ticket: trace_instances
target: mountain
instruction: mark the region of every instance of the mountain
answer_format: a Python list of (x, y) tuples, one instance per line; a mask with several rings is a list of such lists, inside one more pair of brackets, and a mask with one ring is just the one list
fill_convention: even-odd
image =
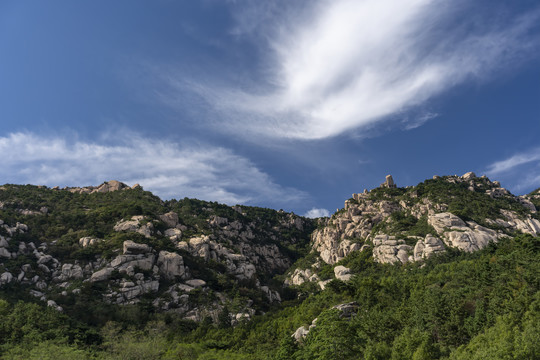
[(539, 267), (540, 189), (523, 196), (515, 196), (496, 182), (469, 172), (462, 176), (438, 176), (412, 187), (398, 188), (390, 175), (380, 187), (354, 195), (330, 218), (310, 219), (282, 211), (238, 205), (233, 207), (189, 198), (164, 201), (137, 185), (131, 187), (117, 181), (81, 188), (51, 188), (29, 185), (3, 185), (0, 189), (0, 351), (4, 358), (47, 358), (48, 354), (70, 358), (225, 358), (328, 359), (337, 357), (375, 359), (483, 358), (519, 354), (520, 358), (534, 358), (539, 354), (540, 316)]
[(538, 191), (524, 196), (514, 196), (507, 190), (501, 187), (499, 181), (491, 182), (486, 176), (478, 177), (471, 172), (461, 176), (437, 176), (414, 187), (397, 188), (390, 174), (380, 187), (368, 192), (354, 194), (345, 203), (344, 207), (327, 220), (324, 227), (317, 229), (312, 235), (312, 251), (320, 254), (317, 259), (308, 269), (297, 269), (292, 276), (291, 283), (297, 285), (307, 280), (312, 281), (317, 280), (317, 268), (322, 264), (335, 264), (344, 259), (353, 252), (371, 250), (375, 261), (381, 263), (403, 263), (419, 261), (444, 252), (449, 248), (469, 252), (480, 250), (491, 244), (521, 233), (536, 236), (540, 233), (540, 223), (535, 204), (539, 205)]
[(2, 211), (0, 247), (1, 269), (0, 284), (17, 288), (19, 292), (33, 296), (68, 314), (87, 303), (87, 296), (105, 304), (131, 305), (144, 302), (158, 310), (170, 310), (194, 321), (202, 321), (207, 315), (215, 321), (226, 303), (237, 312), (236, 317), (249, 318), (258, 310), (265, 310), (274, 302), (282, 301), (272, 276), (283, 273), (307, 249), (310, 234), (314, 228), (314, 221), (281, 211), (241, 206), (234, 207), (191, 199), (163, 201), (138, 186), (131, 187), (116, 181), (110, 181), (97, 187), (50, 189), (44, 187), (5, 185), (0, 192), (0, 207)]

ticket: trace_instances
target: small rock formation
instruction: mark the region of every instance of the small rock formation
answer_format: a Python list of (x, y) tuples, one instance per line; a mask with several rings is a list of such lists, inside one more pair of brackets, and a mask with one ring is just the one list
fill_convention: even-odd
[(54, 300), (48, 300), (47, 302), (47, 306), (50, 307), (51, 307), (57, 311), (62, 312), (63, 310), (63, 308), (57, 304)]
[(356, 315), (359, 307), (359, 304), (356, 302), (348, 302), (350, 303), (345, 303), (333, 306), (332, 308), (340, 311), (340, 317), (347, 319), (350, 319)]
[(385, 188), (395, 188), (397, 187), (391, 175), (387, 175), (386, 178), (385, 182), (380, 185), (380, 187)]
[(472, 179), (476, 178), (476, 176), (474, 172), (468, 172), (464, 174), (461, 178), (466, 181), (472, 180)]
[(302, 269), (296, 268), (291, 276), (286, 279), (284, 283), (287, 285), (300, 285), (304, 283), (304, 282), (313, 281), (318, 281), (319, 277), (315, 274), (313, 273), (311, 269)]
[(81, 279), (84, 277), (83, 270), (80, 265), (69, 264), (65, 263), (67, 264), (62, 265), (61, 271), (61, 275), (54, 279), (57, 280), (55, 281), (62, 282), (73, 279)]
[(111, 267), (107, 267), (95, 272), (91, 275), (90, 282), (97, 282), (104, 281), (110, 278), (114, 269)]
[(304, 326), (299, 327), (291, 336), (298, 342), (301, 342), (309, 333), (310, 329), (316, 326), (316, 318), (309, 327), (310, 328), (307, 328)]
[[(76, 187), (68, 187), (63, 189), (73, 193), (78, 193), (82, 194), (84, 193), (88, 194), (95, 193), (103, 193), (117, 191), (121, 190), (132, 189), (132, 188), (125, 184), (116, 180), (110, 180), (98, 186)], [(56, 187), (52, 189), (59, 189)], [(132, 187), (135, 188), (136, 186)]]
[(164, 231), (164, 235), (168, 237), (171, 241), (177, 241), (181, 240), (182, 236), (182, 232), (180, 229), (174, 228), (169, 228)]
[(414, 248), (414, 261), (421, 261), (426, 259), (436, 254), (440, 253), (445, 252), (445, 247), (443, 242), (439, 238), (435, 237), (430, 234), (427, 234), (424, 240), (418, 240)]
[(200, 279), (190, 279), (192, 280), (187, 280), (185, 283), (190, 286), (194, 288), (197, 288), (202, 287), (206, 285), (206, 283), (204, 280)]
[(350, 272), (350, 269), (341, 265), (334, 267), (334, 272), (336, 279), (343, 281), (349, 281), (352, 275)]
[(123, 254), (126, 255), (134, 255), (147, 253), (151, 251), (151, 248), (146, 244), (142, 244), (136, 243), (130, 240), (128, 240), (123, 242)]
[(486, 222), (495, 224), (501, 226), (505, 228), (517, 230), (526, 233), (530, 234), (534, 236), (540, 235), (540, 221), (534, 218), (529, 215), (523, 218), (519, 216), (514, 212), (507, 210), (501, 209), (500, 211), (504, 219), (494, 219), (496, 220), (487, 219)]
[(0, 257), (9, 259), (11, 258), (11, 254), (7, 248), (9, 247), (9, 243), (8, 243), (7, 239), (0, 235)]
[(141, 234), (148, 238), (151, 238), (154, 228), (152, 223), (142, 215), (138, 215), (136, 216), (132, 216), (131, 220), (123, 220), (123, 219), (116, 224), (113, 229), (116, 231), (136, 232)]
[(100, 239), (99, 239), (91, 237), (84, 237), (79, 239), (79, 245), (81, 245), (84, 249), (84, 247), (96, 245), (99, 242), (104, 240)]
[(398, 263), (396, 262), (404, 263), (415, 260), (412, 256), (413, 249), (410, 245), (406, 245), (404, 240), (400, 239), (396, 239), (396, 237), (383, 234), (374, 236), (373, 245), (374, 245), (373, 254), (375, 260), (381, 263)]
[(537, 210), (534, 204), (528, 199), (524, 196), (518, 196), (517, 198), (520, 203), (532, 213), (536, 213), (537, 211)]
[(266, 295), (267, 298), (271, 303), (276, 302), (281, 302), (281, 297), (279, 293), (279, 292), (271, 290), (268, 286), (261, 286), (260, 288), (262, 292)]
[[(340, 312), (339, 316), (344, 319), (349, 320), (357, 314), (358, 307), (359, 307), (358, 303), (354, 302), (345, 303), (333, 306), (332, 309), (336, 309)], [(318, 318), (315, 318), (312, 322), (307, 328), (304, 326), (299, 327), (291, 336), (298, 342), (302, 342), (313, 328), (315, 329)]]
[(5, 272), (0, 275), (0, 285), (6, 284), (12, 282), (14, 278), (12, 274), (9, 272)]

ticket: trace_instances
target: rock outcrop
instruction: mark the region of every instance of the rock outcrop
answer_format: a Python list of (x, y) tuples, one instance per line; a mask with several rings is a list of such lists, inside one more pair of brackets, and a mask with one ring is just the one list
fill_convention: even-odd
[(413, 248), (409, 245), (407, 245), (403, 239), (397, 239), (393, 236), (383, 234), (379, 235), (376, 235), (373, 241), (374, 248), (373, 253), (375, 260), (381, 263), (405, 263), (409, 261), (413, 261), (414, 257), (412, 256)]
[(140, 214), (139, 216), (132, 216), (131, 220), (126, 220), (122, 219), (121, 221), (117, 222), (115, 226), (114, 225), (114, 230), (119, 232), (123, 231), (128, 232), (136, 232), (141, 234), (148, 238), (151, 238), (153, 233), (154, 227), (151, 221)]
[(141, 186), (137, 184), (131, 187), (125, 184), (116, 180), (110, 180), (98, 186), (76, 187), (67, 187), (63, 189), (73, 193), (87, 194), (96, 193), (103, 193), (117, 191), (122, 190), (135, 189)]
[[(472, 171), (460, 176), (434, 177), (433, 181), (444, 182), (455, 185), (456, 192), (464, 188), (487, 197), (483, 201), (489, 202), (504, 198), (506, 203), (501, 203), (500, 215), (492, 218), (481, 218), (479, 222), (464, 220), (448, 211), (449, 205), (421, 192), (421, 188), (410, 188), (395, 192), (385, 190), (396, 187), (390, 175), (381, 186), (371, 191), (353, 194), (352, 198), (346, 201), (344, 207), (327, 220), (326, 225), (312, 233), (312, 249), (319, 253), (320, 259), (328, 264), (334, 264), (343, 259), (353, 252), (371, 248), (375, 261), (383, 263), (404, 263), (412, 261), (422, 261), (430, 257), (443, 252), (449, 247), (468, 252), (476, 251), (484, 248), (490, 243), (519, 232), (527, 233), (536, 236), (540, 234), (540, 222), (536, 217), (536, 207), (532, 201), (536, 199), (531, 195), (516, 197), (497, 182), (492, 182), (484, 176), (478, 177)], [(425, 222), (424, 228), (427, 234), (420, 236), (406, 234), (406, 228), (396, 223), (407, 217), (410, 224), (417, 222)], [(295, 278), (296, 282), (306, 281), (310, 278), (297, 273)], [(514, 203), (514, 210), (506, 209), (508, 203)], [(520, 210), (518, 204), (524, 211)]]
[(350, 272), (350, 269), (344, 266), (340, 265), (334, 268), (334, 272), (336, 279), (343, 281), (349, 281), (352, 275)]
[(312, 270), (310, 269), (295, 269), (293, 273), (285, 280), (285, 284), (288, 285), (295, 285), (297, 286), (303, 284), (304, 282), (315, 281), (319, 281), (319, 279), (318, 275), (314, 274)]
[(91, 237), (83, 237), (79, 239), (79, 243), (83, 248), (88, 246), (92, 246), (95, 245), (101, 241), (103, 241), (103, 239), (99, 239)]
[(397, 187), (395, 183), (394, 182), (393, 178), (391, 175), (387, 175), (386, 178), (385, 182), (380, 185), (380, 187), (387, 188), (395, 188)]
[(414, 261), (421, 261), (426, 259), (434, 255), (441, 253), (445, 251), (445, 247), (443, 242), (439, 238), (435, 237), (430, 234), (425, 236), (425, 239), (419, 239), (416, 244), (413, 251), (414, 257)]
[(477, 251), (485, 247), (491, 242), (497, 242), (501, 235), (494, 230), (483, 227), (471, 221), (467, 223), (455, 215), (447, 212), (428, 216), (428, 224), (432, 226), (442, 238), (447, 246), (454, 247), (467, 252)]

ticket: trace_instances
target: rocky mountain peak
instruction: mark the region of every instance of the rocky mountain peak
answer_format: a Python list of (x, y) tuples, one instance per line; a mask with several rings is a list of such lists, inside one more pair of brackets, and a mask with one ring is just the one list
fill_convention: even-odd
[(299, 272), (292, 272), (287, 282), (297, 284), (306, 281), (318, 281), (317, 270), (317, 260), (332, 265), (357, 251), (371, 251), (375, 261), (383, 263), (403, 263), (421, 261), (452, 248), (467, 252), (477, 251), (491, 244), (520, 233), (530, 234), (536, 236), (540, 234), (540, 221), (534, 201), (538, 204), (540, 197), (534, 194), (526, 196), (515, 196), (496, 181), (491, 181), (485, 176), (478, 177), (473, 171), (462, 175), (438, 176), (412, 187), (398, 188), (389, 174), (379, 188), (353, 194), (351, 198), (345, 201), (344, 207), (331, 216), (326, 225), (315, 230), (312, 236), (312, 251), (319, 256), (314, 265)]
[[(84, 193), (88, 194), (93, 193), (104, 193), (118, 191), (123, 190), (140, 188), (140, 184), (136, 184), (131, 187), (122, 182), (115, 180), (111, 180), (105, 182), (98, 186), (74, 187), (66, 187), (61, 190), (66, 190), (73, 193)], [(58, 190), (58, 187), (54, 188)]]

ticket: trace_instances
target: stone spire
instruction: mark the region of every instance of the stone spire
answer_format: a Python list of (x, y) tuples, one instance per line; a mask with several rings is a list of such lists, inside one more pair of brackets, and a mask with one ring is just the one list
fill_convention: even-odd
[(391, 175), (387, 175), (386, 177), (386, 181), (380, 185), (380, 187), (387, 188), (395, 188), (397, 187), (393, 180), (392, 176)]

